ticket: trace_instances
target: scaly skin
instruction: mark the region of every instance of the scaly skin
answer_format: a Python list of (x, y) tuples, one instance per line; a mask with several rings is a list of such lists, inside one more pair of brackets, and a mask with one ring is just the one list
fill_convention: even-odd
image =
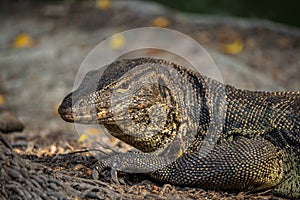
[(229, 189), (249, 191), (274, 188), (274, 193), (293, 198), (300, 198), (300, 92), (258, 92), (237, 89), (231, 86), (220, 83), (174, 63), (158, 59), (146, 58), (140, 58), (113, 62), (104, 70), (97, 70), (89, 72), (84, 79), (78, 89), (66, 96), (59, 108), (59, 112), (64, 121), (89, 124), (94, 123), (103, 124), (112, 135), (142, 151), (115, 155), (99, 161), (95, 168), (95, 173), (108, 167), (112, 168), (113, 179), (116, 179), (116, 171), (120, 170), (149, 173), (151, 177), (163, 182), (214, 189)]

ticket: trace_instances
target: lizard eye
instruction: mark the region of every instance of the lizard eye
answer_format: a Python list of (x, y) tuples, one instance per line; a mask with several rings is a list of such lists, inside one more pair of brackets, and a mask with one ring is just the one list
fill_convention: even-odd
[(120, 86), (121, 89), (127, 89), (129, 87), (129, 83), (130, 82), (127, 81), (123, 82)]
[(85, 102), (83, 99), (80, 99), (78, 103), (78, 104), (80, 107), (84, 106)]

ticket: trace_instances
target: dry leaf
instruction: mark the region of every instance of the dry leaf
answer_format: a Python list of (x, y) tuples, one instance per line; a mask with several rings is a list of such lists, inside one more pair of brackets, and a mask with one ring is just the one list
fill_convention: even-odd
[(16, 148), (13, 149), (17, 154), (22, 155), (24, 154), (24, 151), (20, 149)]
[(100, 134), (100, 130), (96, 128), (90, 128), (86, 129), (85, 133), (88, 135), (99, 135)]
[(97, 8), (101, 10), (105, 10), (109, 9), (111, 5), (111, 1), (109, 0), (96, 0), (96, 5), (95, 3), (96, 7)]
[(235, 40), (234, 42), (226, 44), (221, 45), (221, 48), (220, 48), (222, 52), (229, 54), (231, 54), (235, 55), (241, 53), (244, 47), (244, 46), (243, 42), (239, 39)]
[(112, 37), (110, 41), (110, 47), (113, 49), (119, 49), (123, 47), (125, 43), (125, 39), (123, 35), (124, 34), (116, 34), (113, 36)]
[(87, 171), (87, 175), (91, 176), (93, 172), (91, 169), (88, 169)]
[(73, 169), (74, 171), (78, 171), (85, 168), (82, 164), (78, 164), (74, 166)]
[(56, 153), (57, 151), (57, 147), (55, 145), (51, 145), (50, 148), (49, 153), (52, 155)]
[(116, 138), (112, 137), (109, 139), (111, 143), (115, 143), (117, 141)]
[(153, 19), (151, 23), (153, 26), (158, 27), (164, 28), (165, 27), (169, 26), (170, 22), (167, 18), (163, 17), (158, 17), (154, 19)]
[(35, 43), (35, 42), (32, 37), (28, 34), (24, 33), (20, 34), (15, 38), (15, 39), (13, 44), (14, 48), (27, 48), (32, 47)]
[(155, 185), (153, 187), (153, 192), (156, 191), (156, 192), (159, 191), (159, 187)]
[(82, 134), (78, 139), (79, 142), (83, 142), (83, 141), (87, 140), (88, 137), (87, 134)]
[(59, 166), (55, 166), (54, 169), (54, 171), (61, 171), (63, 168)]
[(0, 105), (6, 104), (5, 103), (5, 99), (3, 95), (0, 95)]

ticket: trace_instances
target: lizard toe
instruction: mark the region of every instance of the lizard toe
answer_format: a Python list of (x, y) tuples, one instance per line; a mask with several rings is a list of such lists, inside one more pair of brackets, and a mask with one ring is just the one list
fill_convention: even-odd
[(92, 177), (94, 180), (98, 180), (99, 178), (99, 174), (103, 172), (107, 167), (108, 169), (108, 167), (104, 162), (100, 161), (98, 161), (93, 167), (92, 173)]
[(94, 166), (92, 172), (92, 177), (94, 180), (98, 180), (101, 173), (105, 170), (109, 168), (110, 168), (110, 173), (112, 182), (117, 184), (121, 184), (120, 183), (118, 179), (117, 171), (120, 170), (120, 163), (118, 162), (110, 162), (109, 163), (110, 159), (106, 160), (105, 159), (97, 162)]

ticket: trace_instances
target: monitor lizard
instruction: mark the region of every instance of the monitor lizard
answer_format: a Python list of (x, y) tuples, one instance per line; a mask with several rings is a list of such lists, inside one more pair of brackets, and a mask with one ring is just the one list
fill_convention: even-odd
[(242, 90), (219, 82), (173, 62), (151, 58), (136, 58), (116, 61), (101, 69), (88, 72), (77, 89), (65, 97), (58, 110), (60, 115), (64, 121), (87, 124), (103, 124), (110, 134), (131, 145), (140, 151), (113, 155), (99, 161), (94, 167), (94, 177), (98, 178), (97, 174), (107, 168), (111, 168), (112, 178), (117, 181), (116, 171), (121, 170), (144, 172), (160, 182), (213, 189), (251, 191), (273, 188), (274, 193), (292, 198), (300, 198), (300, 92), (275, 92)]

